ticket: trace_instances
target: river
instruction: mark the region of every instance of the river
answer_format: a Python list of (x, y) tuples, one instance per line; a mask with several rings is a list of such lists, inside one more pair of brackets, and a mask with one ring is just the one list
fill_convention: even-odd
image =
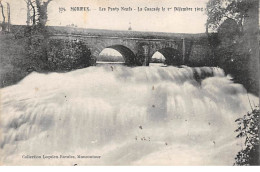
[[(34, 164), (41, 165), (107, 165), (233, 165), (236, 153), (243, 148), (243, 140), (235, 138), (236, 134), (234, 130), (238, 127), (234, 120), (250, 111), (249, 99), (252, 104), (258, 102), (258, 98), (246, 92), (242, 85), (234, 83), (229, 76), (226, 76), (222, 69), (206, 67), (198, 68), (192, 68), (184, 66), (180, 68), (168, 66), (153, 65), (149, 67), (129, 67), (111, 64), (85, 68), (66, 73), (52, 73), (46, 74), (32, 73), (17, 84), (1, 89), (1, 132), (0, 149), (1, 153), (0, 162), (6, 165), (30, 165)], [(43, 159), (43, 155), (49, 157), (49, 159)], [(84, 157), (79, 159), (78, 155)], [(98, 158), (89, 156), (98, 156)]]

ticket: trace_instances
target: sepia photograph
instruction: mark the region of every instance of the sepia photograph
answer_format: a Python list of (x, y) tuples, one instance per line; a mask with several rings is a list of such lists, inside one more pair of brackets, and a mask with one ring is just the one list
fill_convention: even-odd
[(0, 0), (0, 166), (256, 166), (260, 166), (259, 115), (259, 64), (260, 31), (259, 18), (260, 0), (254, 0), (46, 0)]

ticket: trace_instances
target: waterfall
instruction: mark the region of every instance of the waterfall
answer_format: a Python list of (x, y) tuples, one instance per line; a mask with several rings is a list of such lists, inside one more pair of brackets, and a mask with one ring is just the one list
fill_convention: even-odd
[[(80, 165), (233, 165), (236, 153), (243, 147), (243, 140), (235, 138), (236, 134), (234, 130), (238, 127), (234, 120), (249, 112), (250, 106), (246, 91), (242, 85), (234, 83), (220, 68), (203, 67), (199, 68), (192, 68), (185, 66), (181, 68), (173, 67), (128, 67), (117, 65), (102, 65), (78, 70), (66, 73), (52, 73), (46, 74), (32, 73), (17, 84), (0, 90), (1, 95), (0, 148), (0, 161), (4, 164), (24, 165), (28, 164), (47, 165), (53, 164), (58, 165), (72, 165), (76, 163)], [(248, 93), (251, 103), (258, 103), (258, 98)], [(101, 156), (98, 158), (91, 158), (86, 156)]]

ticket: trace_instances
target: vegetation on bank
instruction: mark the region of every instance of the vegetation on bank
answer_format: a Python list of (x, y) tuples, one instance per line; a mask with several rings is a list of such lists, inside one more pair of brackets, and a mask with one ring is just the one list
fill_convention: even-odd
[[(258, 25), (256, 23), (258, 14), (257, 13), (259, 2), (256, 0), (249, 1), (245, 0), (209, 0), (207, 4), (207, 11), (208, 19), (206, 25), (206, 30), (211, 48), (213, 53), (214, 65), (221, 67), (227, 73), (233, 75), (234, 81), (243, 84), (249, 92), (259, 95), (259, 81), (258, 70), (259, 66), (258, 62), (259, 55), (256, 50), (259, 48), (257, 40), (257, 35), (259, 31)], [(259, 104), (251, 112), (236, 120), (238, 127), (236, 131), (238, 133), (237, 138), (245, 138), (245, 148), (238, 152), (237, 157), (236, 155), (234, 165), (260, 165), (259, 148)], [(209, 33), (209, 29), (218, 32)]]
[(234, 165), (259, 165), (259, 160), (260, 162), (259, 155), (259, 145), (260, 147), (259, 138), (259, 134), (260, 120), (259, 122), (260, 115), (260, 111), (259, 106), (254, 109), (252, 109), (252, 112), (249, 112), (241, 118), (238, 118), (236, 121), (238, 125), (238, 127), (236, 131), (234, 131), (238, 133), (237, 138), (244, 138), (245, 140), (244, 145), (245, 143), (245, 148), (244, 148), (240, 151), (238, 153), (235, 158), (235, 162)]
[(30, 64), (36, 64), (33, 59), (29, 58), (26, 54), (26, 52), (23, 45), (24, 45), (25, 39), (20, 39), (16, 40), (14, 36), (10, 34), (6, 35), (0, 34), (0, 83), (0, 87), (4, 87), (10, 85), (11, 85), (19, 81), (27, 75), (27, 74), (31, 71), (27, 71), (27, 67), (29, 69)]
[[(217, 66), (221, 67), (225, 72), (225, 73), (230, 74), (234, 77), (234, 81), (244, 85), (247, 90), (255, 95), (259, 95), (259, 81), (256, 74), (258, 70), (257, 63), (257, 56), (260, 56), (256, 52), (257, 47), (253, 47), (252, 45), (257, 45), (257, 40), (256, 38), (259, 30), (256, 24), (255, 26), (255, 14), (254, 9), (258, 2), (254, 0), (250, 1), (244, 0), (210, 0), (207, 4), (207, 11), (208, 19), (206, 24), (208, 39), (212, 53), (211, 58), (212, 62), (214, 62), (209, 65)], [(254, 65), (254, 61), (256, 62)]]
[(1, 50), (0, 58), (1, 62), (0, 75), (0, 86), (3, 87), (13, 84), (19, 81), (28, 74), (33, 71), (41, 72), (62, 71), (67, 71), (90, 66), (93, 62), (90, 51), (83, 41), (75, 40), (57, 40), (49, 38), (49, 32), (46, 26), (48, 16), (47, 9), (48, 5), (52, 0), (45, 1), (39, 0), (33, 1), (29, 0), (25, 0), (27, 7), (27, 26), (11, 26), (8, 30), (4, 21), (0, 25), (2, 29), (0, 32), (0, 52)]

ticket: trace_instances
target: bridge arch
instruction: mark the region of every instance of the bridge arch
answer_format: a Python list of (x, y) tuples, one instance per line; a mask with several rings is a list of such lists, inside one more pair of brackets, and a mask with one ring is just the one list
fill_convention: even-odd
[(117, 50), (109, 48), (104, 48), (106, 49), (103, 49), (97, 58), (97, 62), (112, 62), (125, 63), (125, 59), (122, 54), (117, 51)]
[(150, 63), (165, 63), (165, 58), (160, 52), (156, 51), (152, 56), (149, 62)]
[(114, 46), (110, 46), (106, 48), (110, 48), (118, 51), (123, 57), (125, 61), (125, 64), (130, 65), (134, 64), (135, 62), (135, 56), (132, 50), (131, 50), (125, 46), (121, 45), (112, 45)]
[(174, 48), (168, 47), (167, 48), (163, 48), (158, 50), (153, 53), (154, 55), (157, 52), (161, 53), (164, 57), (165, 58), (165, 62), (167, 65), (171, 65), (176, 66), (182, 65), (183, 62), (182, 57), (182, 53), (178, 50)]
[(100, 45), (97, 45), (92, 52), (93, 52), (92, 54), (95, 58), (99, 56), (99, 55), (104, 49), (108, 48), (113, 49), (119, 52), (123, 57), (126, 65), (134, 65), (135, 63), (135, 55), (133, 51), (128, 47), (124, 45), (119, 44), (111, 45), (104, 44)]

